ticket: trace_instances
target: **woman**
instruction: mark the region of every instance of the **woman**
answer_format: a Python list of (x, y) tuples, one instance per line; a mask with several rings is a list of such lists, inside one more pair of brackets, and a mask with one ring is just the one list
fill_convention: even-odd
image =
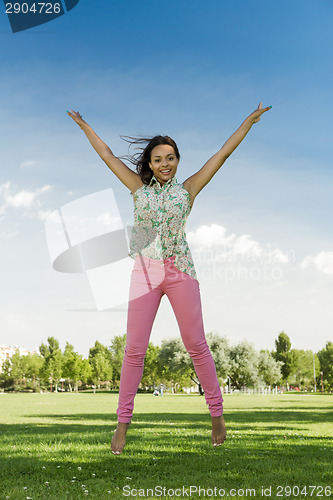
[(191, 357), (208, 405), (212, 421), (212, 443), (214, 447), (221, 445), (227, 438), (223, 416), (223, 401), (214, 362), (205, 338), (202, 315), (200, 290), (190, 250), (186, 241), (185, 224), (196, 197), (237, 147), (251, 128), (271, 106), (263, 109), (261, 102), (257, 109), (251, 113), (217, 153), (210, 158), (199, 171), (193, 174), (181, 184), (175, 177), (180, 158), (177, 144), (169, 136), (156, 136), (151, 139), (140, 139), (131, 143), (147, 143), (140, 153), (129, 160), (137, 166), (136, 173), (124, 164), (95, 133), (77, 111), (66, 112), (82, 129), (93, 147), (110, 169), (133, 194), (135, 223), (132, 231), (129, 256), (135, 259), (130, 285), (127, 324), (127, 339), (121, 374), (118, 410), (118, 424), (110, 446), (113, 454), (120, 455), (125, 447), (127, 430), (131, 421), (136, 393), (142, 376), (145, 356), (152, 327), (162, 295), (167, 295), (175, 314), (184, 344)]

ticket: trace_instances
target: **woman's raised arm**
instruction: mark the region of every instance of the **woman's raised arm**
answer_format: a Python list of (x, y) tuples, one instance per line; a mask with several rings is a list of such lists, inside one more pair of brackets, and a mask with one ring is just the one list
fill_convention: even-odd
[(263, 113), (271, 109), (271, 106), (262, 109), (262, 103), (260, 103), (257, 109), (249, 115), (237, 130), (230, 137), (225, 143), (220, 150), (209, 159), (200, 170), (188, 178), (183, 184), (193, 199), (194, 199), (203, 188), (212, 178), (226, 160), (242, 141), (254, 123), (259, 121)]
[(79, 125), (86, 135), (92, 146), (101, 158), (115, 175), (119, 178), (120, 181), (134, 193), (143, 183), (138, 173), (135, 172), (128, 167), (125, 163), (115, 156), (110, 149), (98, 136), (93, 130), (82, 118), (79, 112), (71, 111), (72, 112), (67, 111), (68, 115)]

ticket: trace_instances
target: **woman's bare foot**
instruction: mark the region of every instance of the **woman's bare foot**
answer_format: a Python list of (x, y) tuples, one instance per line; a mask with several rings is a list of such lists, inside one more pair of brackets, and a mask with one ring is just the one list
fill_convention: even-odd
[(222, 445), (226, 438), (226, 432), (224, 419), (222, 414), (222, 416), (218, 417), (212, 417), (212, 444), (214, 447)]
[(126, 442), (126, 437), (127, 429), (129, 428), (130, 424), (131, 423), (128, 423), (118, 422), (118, 424), (114, 435), (111, 442), (111, 450), (113, 454), (120, 455), (122, 452), (125, 446)]

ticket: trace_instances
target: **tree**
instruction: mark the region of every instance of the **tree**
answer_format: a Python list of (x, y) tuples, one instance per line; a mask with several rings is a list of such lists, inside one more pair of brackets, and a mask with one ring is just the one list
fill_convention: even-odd
[(40, 370), (43, 364), (43, 359), (36, 353), (29, 353), (26, 355), (21, 355), (18, 348), (9, 360), (7, 358), (2, 369), (4, 370), (2, 379), (4, 383), (3, 386), (8, 387), (13, 386), (15, 390), (20, 389), (23, 385), (26, 389), (27, 381), (32, 380), (34, 390), (36, 386), (36, 378), (38, 378)]
[(206, 335), (207, 343), (209, 347), (213, 357), (216, 369), (217, 376), (223, 379), (226, 379), (229, 373), (231, 366), (228, 341), (226, 337), (222, 337), (217, 334), (211, 332)]
[(238, 388), (248, 385), (255, 385), (258, 381), (258, 370), (257, 366), (258, 362), (258, 355), (253, 346), (248, 341), (243, 341), (230, 349), (230, 356), (231, 364), (230, 373), (231, 383)]
[(262, 379), (264, 383), (270, 386), (274, 385), (280, 380), (282, 375), (281, 370), (283, 363), (280, 361), (276, 361), (269, 352), (268, 350), (264, 350), (262, 349), (259, 354), (258, 365), (258, 372)]
[(149, 342), (144, 362), (144, 368), (143, 375), (141, 381), (141, 385), (144, 387), (153, 387), (157, 384), (157, 380), (161, 378), (160, 373), (158, 359), (158, 354), (160, 350), (160, 346), (156, 346)]
[(320, 363), (320, 369), (323, 373), (323, 380), (325, 387), (330, 390), (333, 388), (333, 343), (330, 341), (326, 343), (325, 348), (321, 350), (317, 353)]
[(20, 388), (21, 384), (24, 379), (22, 363), (22, 358), (18, 349), (16, 349), (14, 354), (11, 356), (10, 361), (10, 373), (12, 378), (14, 382), (14, 387), (15, 391)]
[(281, 353), (289, 352), (291, 348), (291, 343), (290, 339), (287, 334), (283, 331), (279, 334), (278, 339), (275, 340), (276, 352)]
[(275, 343), (276, 350), (272, 352), (272, 355), (276, 361), (280, 361), (284, 363), (281, 368), (282, 377), (286, 382), (288, 378), (291, 373), (292, 373), (295, 366), (295, 359), (293, 355), (290, 351), (291, 347), (291, 342), (287, 334), (282, 331), (279, 335), (277, 340), (276, 338)]
[(122, 336), (118, 335), (113, 338), (109, 349), (111, 356), (111, 363), (113, 371), (113, 380), (120, 381), (121, 369), (125, 350), (126, 342), (126, 334), (122, 335)]
[(26, 380), (32, 380), (32, 386), (35, 392), (36, 389), (36, 380), (38, 380), (44, 363), (43, 358), (37, 353), (29, 353), (26, 355), (21, 357), (21, 362), (23, 374)]
[[(196, 376), (192, 361), (183, 344), (180, 339), (173, 339), (169, 340), (163, 340), (162, 345), (158, 353), (158, 362), (160, 367), (160, 371), (166, 379), (172, 383), (173, 390), (177, 393), (177, 387), (183, 385), (187, 385), (190, 379), (198, 385), (200, 384), (195, 377)], [(199, 385), (199, 392), (201, 388)]]
[(96, 341), (94, 347), (90, 349), (89, 354), (89, 363), (91, 367), (91, 378), (93, 382), (94, 386), (94, 392), (96, 392), (96, 384), (100, 390), (100, 383), (112, 380), (112, 368), (110, 359), (111, 357), (110, 352), (107, 347), (100, 343), (101, 342)]
[(81, 363), (81, 382), (85, 384), (87, 384), (91, 379), (92, 373), (92, 369), (88, 359), (82, 358)]
[(318, 357), (310, 350), (293, 349), (290, 351), (293, 358), (293, 370), (288, 379), (289, 383), (293, 383), (298, 386), (308, 388), (308, 385), (314, 385), (314, 372), (313, 365), (315, 362), (315, 371), (319, 376), (320, 368), (320, 363)]
[(6, 358), (2, 365), (2, 371), (0, 374), (0, 387), (5, 389), (9, 389), (10, 387), (14, 386), (14, 380), (12, 376), (11, 375), (11, 366), (10, 359)]
[(48, 344), (42, 344), (39, 348), (41, 354), (44, 359), (44, 363), (43, 367), (42, 372), (45, 382), (51, 381), (51, 388), (55, 381), (55, 391), (57, 391), (57, 386), (62, 375), (62, 353), (59, 347), (59, 342), (53, 337), (48, 337), (47, 342)]
[(68, 380), (70, 391), (72, 391), (71, 383), (73, 383), (75, 393), (78, 392), (78, 388), (79, 382), (84, 378), (84, 373), (85, 361), (82, 356), (75, 351), (73, 346), (67, 342), (63, 355), (63, 362), (62, 366), (63, 370), (62, 373), (64, 378)]

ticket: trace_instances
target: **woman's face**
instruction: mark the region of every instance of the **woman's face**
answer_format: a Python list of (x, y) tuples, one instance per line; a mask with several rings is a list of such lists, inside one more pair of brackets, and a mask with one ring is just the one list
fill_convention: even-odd
[(160, 183), (162, 185), (168, 180), (175, 176), (177, 169), (179, 161), (176, 156), (174, 150), (172, 146), (163, 144), (154, 147), (151, 153), (151, 157), (149, 165), (152, 170), (155, 177)]

